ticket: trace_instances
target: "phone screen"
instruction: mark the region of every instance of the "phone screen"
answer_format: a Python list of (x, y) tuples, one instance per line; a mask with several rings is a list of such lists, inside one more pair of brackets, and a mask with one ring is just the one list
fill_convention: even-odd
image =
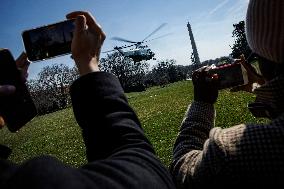
[(29, 60), (34, 61), (43, 60), (70, 53), (71, 51), (71, 44), (73, 36), (73, 32), (75, 27), (75, 19), (73, 19), (60, 22), (56, 23), (29, 30), (23, 31), (22, 36), (26, 52)]
[(241, 64), (237, 63), (234, 64), (221, 66), (222, 67), (218, 67), (212, 70), (212, 72), (218, 74), (219, 85), (219, 89), (229, 88), (232, 87), (245, 84), (245, 82), (242, 69)]
[(17, 131), (28, 122), (37, 115), (37, 111), (34, 103), (31, 97), (27, 87), (21, 77), (20, 71), (17, 69), (15, 61), (9, 50), (5, 49), (0, 49), (0, 85), (14, 85), (16, 88), (16, 92), (8, 96), (2, 95), (0, 97), (0, 115), (3, 117), (8, 128), (12, 133)]

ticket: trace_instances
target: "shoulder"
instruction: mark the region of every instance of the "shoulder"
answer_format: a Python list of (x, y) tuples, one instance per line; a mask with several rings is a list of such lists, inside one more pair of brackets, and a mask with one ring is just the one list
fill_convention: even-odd
[(230, 172), (231, 174), (249, 178), (266, 177), (276, 175), (272, 173), (284, 171), (283, 165), (284, 163), (284, 142), (283, 123), (275, 120), (268, 124), (263, 124), (259, 125), (255, 124), (243, 124), (239, 125), (229, 128), (225, 129), (217, 128), (212, 129), (210, 135), (210, 139), (221, 148), (224, 154), (224, 160), (226, 163), (226, 170)]
[(226, 149), (234, 149), (242, 147), (242, 145), (246, 144), (247, 146), (254, 145), (258, 145), (271, 144), (276, 142), (277, 143), (282, 142), (278, 140), (282, 137), (284, 142), (284, 127), (283, 129), (284, 122), (281, 120), (275, 120), (267, 124), (242, 124), (234, 126), (229, 128), (223, 129), (216, 127), (218, 128), (213, 128), (210, 132), (210, 139), (219, 141)]

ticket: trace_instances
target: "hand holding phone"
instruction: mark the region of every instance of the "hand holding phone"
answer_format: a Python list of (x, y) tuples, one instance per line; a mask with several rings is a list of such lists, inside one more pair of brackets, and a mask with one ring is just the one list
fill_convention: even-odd
[(208, 66), (204, 66), (204, 67), (198, 69), (193, 72), (192, 79), (194, 87), (194, 100), (196, 101), (203, 102), (211, 104), (215, 103), (218, 97), (218, 80), (216, 76), (216, 74), (209, 74), (208, 71), (210, 69)]
[(241, 64), (237, 62), (238, 63), (229, 64), (216, 67), (210, 66), (205, 66), (195, 71), (194, 72), (192, 78), (194, 86), (194, 98), (196, 101), (200, 101), (212, 104), (217, 101), (218, 94), (218, 90), (229, 88), (237, 86), (244, 85), (248, 83), (248, 79), (245, 68)]
[(80, 75), (84, 75), (91, 72), (99, 71), (98, 65), (101, 49), (106, 36), (101, 27), (96, 21), (94, 17), (88, 12), (78, 11), (70, 13), (66, 16), (68, 19), (72, 19), (76, 18), (76, 25), (74, 33), (74, 38), (72, 42), (72, 55), (78, 68)]
[(48, 59), (70, 53), (72, 50), (72, 56), (75, 61), (79, 71), (80, 75), (84, 75), (91, 72), (99, 71), (98, 65), (101, 49), (106, 36), (102, 29), (93, 16), (88, 12), (80, 11), (76, 11), (71, 13), (66, 16), (68, 20), (32, 29), (27, 30), (22, 33), (22, 37), (25, 49), (29, 60), (34, 61), (38, 61)]
[[(26, 85), (25, 84), (25, 80), (17, 67), (12, 55), (8, 49), (0, 49), (0, 84), (1, 88), (0, 93), (0, 114), (3, 119), (1, 119), (1, 125), (4, 121), (11, 132), (16, 132), (29, 121), (37, 115), (37, 111)], [(23, 71), (24, 70), (27, 69), (27, 65), (19, 65)], [(17, 63), (21, 63), (24, 62), (20, 59), (25, 59), (25, 57), (21, 56)]]
[[(248, 83), (243, 85), (241, 85), (234, 87), (230, 90), (231, 92), (244, 91), (252, 93), (254, 89), (261, 85), (265, 83), (264, 77), (260, 74), (259, 73), (259, 66), (260, 65), (256, 64), (255, 67), (251, 65), (251, 63), (247, 62), (247, 61), (244, 56), (245, 55), (241, 55), (240, 58), (235, 61), (239, 63), (245, 68), (247, 75), (248, 79)], [(253, 60), (252, 63), (257, 63), (259, 60), (257, 59), (255, 60)], [(257, 69), (254, 68), (256, 67)]]
[(222, 65), (209, 70), (209, 73), (212, 74), (217, 74), (218, 76), (218, 90), (240, 86), (248, 84), (248, 76), (245, 68), (241, 64), (237, 62), (238, 63), (228, 64)]

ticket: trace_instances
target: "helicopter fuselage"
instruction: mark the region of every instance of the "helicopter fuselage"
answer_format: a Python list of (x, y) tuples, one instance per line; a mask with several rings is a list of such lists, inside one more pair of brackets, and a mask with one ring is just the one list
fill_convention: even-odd
[[(114, 50), (106, 51), (102, 53), (104, 53), (111, 52), (117, 50), (122, 56), (131, 58), (135, 62), (139, 62), (143, 60), (149, 60), (154, 59), (155, 53), (150, 50), (147, 45), (142, 45), (145, 44), (147, 42), (166, 36), (166, 35), (154, 38), (155, 39), (147, 40), (147, 39), (154, 34), (159, 30), (167, 24), (165, 23), (163, 23), (156, 29), (141, 41), (139, 41), (137, 42), (118, 37), (114, 37), (111, 39), (128, 43), (131, 43), (131, 45), (126, 45), (119, 47), (118, 46), (114, 47)], [(122, 49), (128, 48), (131, 47), (136, 47), (133, 49), (123, 51)]]
[(125, 51), (119, 50), (119, 51), (123, 56), (128, 57), (132, 59), (133, 59), (134, 62), (138, 62), (144, 60), (150, 60), (154, 57), (155, 53), (152, 52), (151, 49), (147, 48), (141, 49), (137, 48), (135, 49), (131, 49), (127, 51)]

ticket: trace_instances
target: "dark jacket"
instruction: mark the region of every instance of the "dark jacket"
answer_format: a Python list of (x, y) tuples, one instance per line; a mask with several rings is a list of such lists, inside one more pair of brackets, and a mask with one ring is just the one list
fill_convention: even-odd
[(73, 168), (64, 164), (55, 158), (49, 156), (39, 157), (28, 161), (20, 165), (16, 165), (10, 162), (2, 160), (0, 162), (0, 188), (101, 188), (174, 188), (170, 175), (167, 170), (156, 157), (152, 146), (145, 136), (135, 112), (131, 109), (129, 105), (119, 82), (116, 77), (110, 74), (102, 72), (96, 72), (82, 77), (75, 81), (71, 87), (71, 95), (75, 117), (82, 130), (84, 141), (86, 146), (88, 163), (80, 168)]

